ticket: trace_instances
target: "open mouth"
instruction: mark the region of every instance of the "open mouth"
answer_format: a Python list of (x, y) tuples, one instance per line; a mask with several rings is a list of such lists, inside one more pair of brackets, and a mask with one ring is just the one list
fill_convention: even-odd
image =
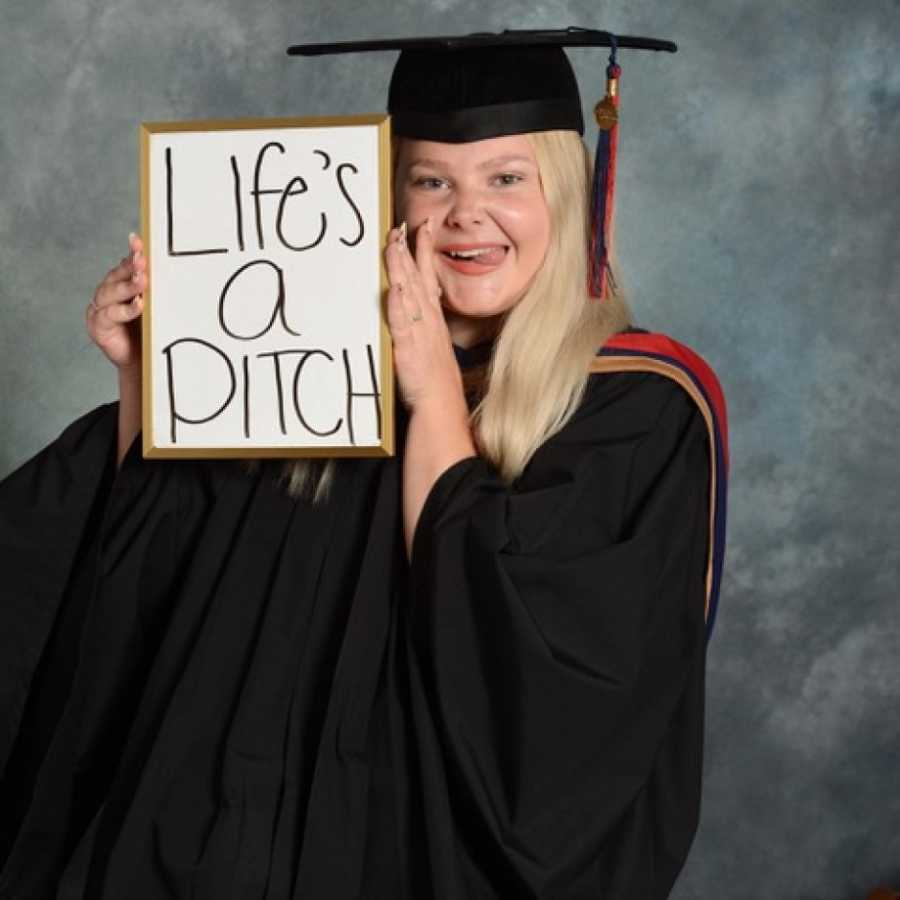
[(473, 272), (498, 266), (504, 261), (509, 248), (504, 245), (490, 245), (481, 247), (461, 248), (449, 248), (441, 251), (441, 255), (448, 261), (452, 268), (466, 272)]

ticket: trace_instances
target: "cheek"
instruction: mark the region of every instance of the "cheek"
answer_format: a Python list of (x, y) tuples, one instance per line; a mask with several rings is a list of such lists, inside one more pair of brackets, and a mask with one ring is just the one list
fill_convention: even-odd
[(410, 207), (413, 196), (401, 188), (399, 188), (395, 191), (394, 198), (394, 205), (395, 219), (398, 223), (403, 220), (408, 218), (408, 211)]
[(502, 226), (517, 247), (519, 254), (530, 259), (542, 260), (548, 246), (550, 231), (549, 213), (542, 197), (536, 201), (529, 201), (508, 207), (504, 210)]
[(399, 191), (395, 200), (395, 218), (398, 222), (405, 220), (409, 223), (415, 223), (423, 221), (428, 215), (434, 215), (439, 205), (435, 199), (421, 193)]

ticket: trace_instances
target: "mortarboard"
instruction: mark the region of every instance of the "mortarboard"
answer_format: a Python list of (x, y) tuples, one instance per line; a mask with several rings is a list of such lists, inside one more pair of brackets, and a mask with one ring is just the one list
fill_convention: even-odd
[(387, 110), (391, 116), (393, 133), (410, 138), (455, 143), (529, 132), (562, 129), (584, 134), (581, 100), (575, 75), (563, 47), (610, 47), (605, 96), (593, 109), (599, 129), (592, 188), (589, 266), (589, 288), (592, 296), (602, 298), (606, 292), (615, 174), (620, 69), (616, 52), (622, 48), (676, 52), (677, 46), (670, 41), (614, 34), (604, 31), (572, 27), (560, 30), (506, 30), (500, 33), (475, 33), (470, 35), (294, 45), (287, 49), (289, 55), (315, 55), (388, 50), (401, 50), (394, 68), (388, 93)]

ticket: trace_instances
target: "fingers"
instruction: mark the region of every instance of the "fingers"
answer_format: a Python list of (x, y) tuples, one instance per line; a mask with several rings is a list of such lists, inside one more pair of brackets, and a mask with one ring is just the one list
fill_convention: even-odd
[(98, 311), (112, 305), (130, 301), (145, 290), (147, 286), (147, 261), (143, 253), (143, 244), (140, 238), (133, 233), (129, 235), (129, 246), (132, 250), (129, 256), (123, 257), (119, 264), (111, 269), (95, 291), (91, 308)]
[(131, 279), (137, 284), (144, 284), (147, 273), (147, 262), (144, 252), (143, 242), (139, 236), (132, 232), (129, 235), (129, 246), (131, 250), (130, 260), (131, 266)]
[(441, 291), (436, 272), (434, 261), (434, 239), (431, 221), (429, 216), (419, 227), (416, 234), (415, 263), (419, 271), (425, 297), (433, 306), (439, 307)]
[(440, 300), (442, 293), (436, 270), (434, 255), (434, 241), (432, 224), (429, 217), (416, 229), (415, 249), (411, 253), (406, 241), (399, 238), (402, 234), (405, 238), (404, 226), (392, 230), (386, 256), (390, 283), (401, 282), (407, 291), (410, 302), (413, 298), (422, 309), (442, 312)]
[(389, 289), (387, 297), (387, 315), (388, 323), (394, 342), (403, 341), (410, 333), (414, 323), (410, 314), (404, 304), (401, 285), (395, 284)]
[[(416, 260), (409, 248), (405, 221), (400, 228), (402, 239), (398, 241), (399, 252), (398, 257), (401, 279), (404, 286), (420, 305), (427, 301), (425, 283)], [(420, 225), (418, 232), (422, 230)]]
[(136, 270), (132, 256), (126, 256), (121, 259), (118, 265), (111, 269), (104, 278), (101, 284), (110, 284), (125, 280), (130, 280)]
[(423, 301), (421, 297), (420, 280), (406, 244), (404, 224), (390, 232), (385, 254), (388, 277), (391, 286), (388, 297), (389, 323), (392, 304), (398, 319), (405, 316), (406, 323), (419, 320), (422, 316)]
[(143, 308), (143, 300), (142, 296), (135, 296), (131, 302), (112, 304), (101, 308), (93, 314), (99, 324), (119, 324), (131, 321), (141, 315)]
[(135, 233), (129, 233), (129, 254), (121, 259), (118, 265), (109, 271), (104, 281), (117, 281), (134, 277), (136, 273), (146, 273), (147, 262), (143, 252), (143, 242)]
[(135, 280), (130, 274), (125, 278), (120, 277), (116, 280), (109, 276), (98, 286), (93, 299), (93, 305), (98, 310), (130, 301), (142, 293), (146, 286), (146, 276), (140, 272)]

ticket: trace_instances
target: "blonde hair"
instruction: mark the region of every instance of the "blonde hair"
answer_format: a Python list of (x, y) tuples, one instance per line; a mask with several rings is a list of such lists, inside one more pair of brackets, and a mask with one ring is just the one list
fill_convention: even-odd
[[(550, 218), (551, 238), (543, 263), (520, 301), (505, 314), (493, 345), (490, 359), (483, 365), (464, 371), (464, 386), (471, 405), (470, 422), (478, 452), (492, 464), (508, 484), (518, 478), (537, 449), (563, 427), (579, 407), (588, 382), (590, 361), (610, 336), (628, 326), (631, 318), (613, 259), (608, 272), (607, 297), (601, 301), (589, 296), (587, 286), (589, 211), (592, 161), (582, 138), (575, 131), (559, 130), (527, 134), (536, 158)], [(276, 475), (290, 497), (304, 497), (315, 504), (327, 498), (335, 476), (336, 459), (283, 460)], [(258, 469), (258, 460), (242, 461), (249, 472)], [(395, 166), (400, 144), (396, 137), (392, 146)]]

